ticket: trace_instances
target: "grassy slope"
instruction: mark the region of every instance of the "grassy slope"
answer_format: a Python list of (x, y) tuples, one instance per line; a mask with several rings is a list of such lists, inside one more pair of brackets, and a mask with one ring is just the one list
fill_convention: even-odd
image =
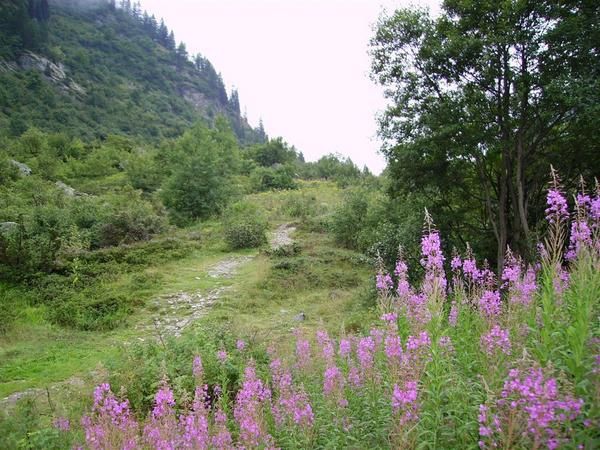
[[(365, 319), (363, 307), (357, 299), (364, 293), (371, 269), (354, 253), (338, 248), (329, 236), (310, 223), (319, 222), (318, 216), (301, 220), (290, 217), (284, 210), (292, 195), (315, 195), (317, 203), (316, 216), (326, 215), (339, 199), (339, 191), (333, 185), (325, 183), (305, 184), (301, 193), (273, 192), (248, 197), (266, 210), (273, 228), (282, 223), (297, 222), (298, 229), (293, 236), (300, 245), (300, 253), (290, 257), (275, 257), (262, 253), (242, 267), (232, 280), (216, 280), (206, 276), (206, 269), (217, 262), (231, 256), (256, 252), (229, 252), (221, 237), (220, 223), (212, 221), (176, 233), (176, 237), (187, 240), (191, 246), (194, 239), (200, 233), (202, 245), (184, 257), (143, 267), (143, 279), (156, 280), (150, 287), (134, 285), (136, 273), (125, 273), (112, 280), (110, 288), (116, 292), (136, 288), (142, 300), (173, 292), (207, 290), (217, 285), (229, 284), (233, 286), (196, 326), (201, 327), (204, 321), (212, 323), (227, 323), (242, 336), (260, 339), (286, 336), (298, 323), (293, 317), (303, 311), (308, 319), (302, 325), (309, 328), (324, 326), (332, 331), (360, 327)], [(138, 309), (125, 326), (111, 332), (98, 333), (70, 331), (51, 325), (43, 319), (43, 307), (29, 307), (15, 330), (0, 340), (0, 398), (33, 387), (43, 387), (76, 375), (85, 376), (99, 364), (118, 357), (118, 347), (125, 342), (135, 341), (141, 335), (131, 325), (148, 318), (149, 310)]]

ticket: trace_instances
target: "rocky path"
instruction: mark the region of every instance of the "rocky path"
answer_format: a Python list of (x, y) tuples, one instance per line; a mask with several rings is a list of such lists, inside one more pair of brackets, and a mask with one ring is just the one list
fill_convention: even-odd
[[(149, 302), (147, 309), (152, 313), (135, 326), (138, 341), (143, 341), (150, 338), (161, 339), (168, 336), (179, 337), (186, 328), (205, 315), (213, 304), (219, 301), (223, 294), (235, 286), (228, 284), (217, 283), (217, 286), (207, 291), (198, 290), (193, 292), (178, 292), (160, 296)], [(18, 400), (24, 397), (36, 397), (45, 395), (62, 388), (83, 388), (84, 382), (81, 378), (73, 377), (68, 380), (50, 384), (47, 388), (33, 388), (12, 394), (4, 399), (0, 399), (0, 409), (4, 409), (15, 405)], [(223, 281), (233, 279), (240, 268), (252, 260), (254, 255), (228, 257), (207, 269), (206, 275), (212, 279)], [(297, 229), (289, 224), (282, 224), (270, 235), (269, 246), (273, 250), (292, 245), (294, 242), (290, 235)]]

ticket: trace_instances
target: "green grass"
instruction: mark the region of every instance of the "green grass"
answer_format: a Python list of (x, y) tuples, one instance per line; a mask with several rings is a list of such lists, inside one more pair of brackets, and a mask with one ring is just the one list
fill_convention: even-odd
[[(196, 327), (211, 323), (226, 325), (241, 336), (264, 340), (289, 336), (291, 328), (298, 327), (313, 329), (324, 326), (334, 332), (360, 328), (365, 322), (364, 308), (358, 299), (367, 292), (371, 270), (355, 253), (338, 248), (327, 233), (310, 231), (307, 225), (314, 217), (294, 218), (286, 214), (286, 206), (302, 195), (313, 197), (319, 214), (326, 216), (329, 210), (339, 200), (339, 189), (332, 183), (303, 183), (300, 191), (274, 192), (251, 195), (248, 199), (267, 211), (272, 229), (282, 223), (293, 222), (299, 227), (293, 236), (300, 246), (299, 254), (289, 257), (278, 257), (254, 250), (230, 252), (223, 240), (220, 221), (212, 220), (187, 228), (170, 232), (168, 237), (179, 240), (189, 248), (184, 254), (163, 252), (160, 241), (166, 237), (157, 237), (153, 242), (106, 250), (107, 270), (126, 269), (120, 273), (111, 273), (102, 282), (102, 291), (134, 299), (141, 305), (149, 299), (172, 293), (206, 291), (218, 286), (232, 286), (204, 318), (197, 322)], [(20, 308), (16, 327), (0, 339), (0, 398), (25, 389), (43, 387), (77, 376), (84, 377), (99, 364), (119, 357), (119, 347), (128, 342), (136, 342), (141, 335), (133, 326), (150, 318), (153, 312), (151, 308), (136, 307), (123, 325), (111, 331), (88, 332), (71, 330), (49, 323), (44, 306), (34, 304)], [(225, 259), (243, 255), (257, 255), (240, 268), (232, 279), (216, 279), (207, 275), (208, 268)], [(293, 318), (302, 311), (307, 320), (300, 322)], [(122, 265), (132, 259), (135, 265)]]

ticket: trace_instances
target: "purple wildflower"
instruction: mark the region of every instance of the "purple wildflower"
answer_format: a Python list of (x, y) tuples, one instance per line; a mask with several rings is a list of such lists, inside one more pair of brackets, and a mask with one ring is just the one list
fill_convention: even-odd
[(511, 354), (511, 344), (508, 330), (501, 329), (498, 325), (494, 325), (494, 327), (486, 334), (481, 337), (481, 347), (488, 356), (492, 356), (499, 352), (509, 355)]
[(486, 290), (480, 298), (478, 304), (479, 310), (482, 315), (489, 320), (496, 318), (500, 314), (501, 306), (500, 299), (500, 295), (498, 291), (492, 291)]
[(414, 381), (409, 381), (405, 383), (404, 389), (402, 389), (396, 384), (394, 387), (392, 397), (392, 407), (395, 414), (399, 415), (398, 419), (400, 424), (404, 425), (410, 422), (415, 422), (418, 418), (418, 410), (419, 406), (417, 401), (418, 395), (418, 384)]

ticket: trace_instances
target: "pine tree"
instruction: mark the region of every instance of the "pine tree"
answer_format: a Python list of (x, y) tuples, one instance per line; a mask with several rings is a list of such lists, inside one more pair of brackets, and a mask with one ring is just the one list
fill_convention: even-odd
[(240, 110), (239, 95), (237, 89), (233, 88), (232, 87), (232, 91), (231, 96), (229, 100), (229, 105), (231, 110), (239, 116), (240, 114)]
[(169, 36), (169, 31), (165, 24), (164, 19), (161, 19), (160, 24), (158, 28), (158, 42), (164, 46), (167, 47), (168, 40)]
[(171, 50), (175, 50), (176, 48), (176, 42), (174, 32), (171, 30), (168, 36), (166, 43), (166, 47)]

